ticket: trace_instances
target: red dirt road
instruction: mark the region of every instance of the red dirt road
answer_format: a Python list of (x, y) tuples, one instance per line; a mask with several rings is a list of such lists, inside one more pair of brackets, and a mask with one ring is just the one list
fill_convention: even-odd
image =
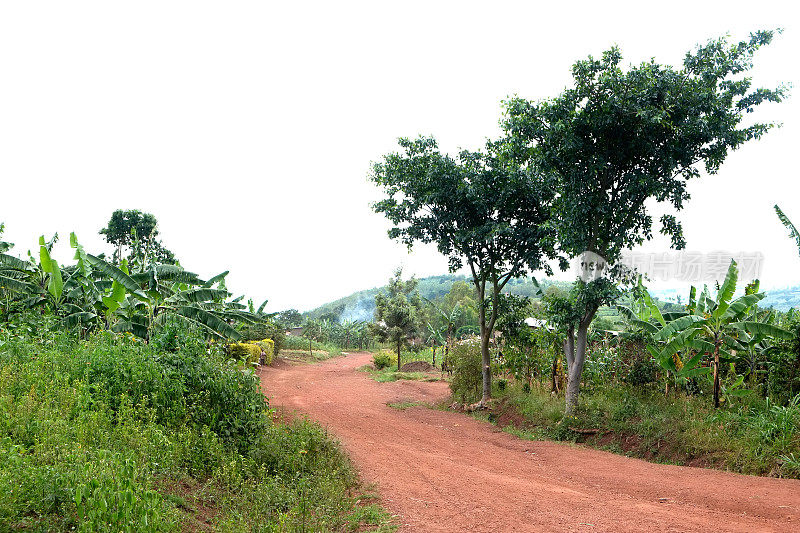
[(669, 531), (800, 531), (800, 481), (753, 477), (703, 469), (653, 464), (587, 448), (560, 443), (524, 441), (464, 415), (413, 406), (403, 411), (386, 406), (391, 402), (413, 401), (436, 402), (448, 396), (447, 384), (440, 382), (428, 383), (404, 381), (380, 384), (356, 368), (371, 362), (371, 354), (352, 354), (313, 365), (290, 365), (286, 363), (261, 371), (262, 385), (273, 406), (304, 414), (322, 424), (341, 440), (365, 482), (376, 484), (387, 508), (399, 516), (400, 532)]

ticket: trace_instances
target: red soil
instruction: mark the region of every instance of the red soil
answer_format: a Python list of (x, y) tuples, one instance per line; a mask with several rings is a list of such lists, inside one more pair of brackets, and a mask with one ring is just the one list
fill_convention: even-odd
[(355, 369), (371, 362), (371, 354), (352, 354), (313, 365), (280, 365), (262, 370), (262, 384), (273, 405), (306, 415), (326, 427), (341, 440), (365, 482), (376, 484), (387, 508), (397, 514), (401, 532), (600, 531), (800, 531), (800, 481), (754, 477), (698, 468), (661, 465), (574, 445), (521, 440), (462, 414), (416, 407), (400, 410), (386, 405), (397, 402), (440, 402), (449, 395), (446, 383), (401, 381), (381, 384)]

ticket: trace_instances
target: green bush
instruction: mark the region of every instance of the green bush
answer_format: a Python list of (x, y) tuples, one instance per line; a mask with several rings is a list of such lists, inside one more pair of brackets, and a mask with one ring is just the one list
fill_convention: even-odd
[(643, 386), (657, 381), (660, 368), (658, 364), (653, 357), (644, 356), (634, 360), (624, 377), (624, 381), (635, 386)]
[(227, 353), (230, 358), (250, 365), (256, 364), (260, 361), (262, 350), (262, 348), (259, 344), (248, 342), (247, 342), (229, 344), (226, 348)]
[[(392, 356), (385, 352), (381, 352), (373, 355), (373, 363), (376, 369), (381, 370), (389, 367), (394, 364)], [(394, 361), (396, 361), (396, 357), (395, 355)]]
[(200, 340), (171, 346), (167, 337), (159, 350), (124, 335), (103, 333), (83, 341), (37, 329), (31, 333), (0, 334), (0, 530), (79, 531), (109, 530), (120, 531), (178, 531), (192, 525), (181, 523), (193, 512), (170, 493), (170, 485), (202, 486), (204, 505), (211, 505), (216, 527), (226, 530), (341, 530), (355, 512), (353, 500), (347, 496), (356, 479), (340, 449), (316, 426), (305, 422), (289, 425), (275, 425), (256, 377), (228, 361), (220, 347), (208, 347)]
[(260, 348), (260, 356), (259, 363), (263, 365), (269, 365), (273, 362), (275, 350), (274, 349), (274, 341), (271, 339), (265, 339), (256, 343)]
[(274, 343), (274, 356), (278, 355), (280, 350), (284, 348), (287, 337), (283, 328), (279, 325), (268, 320), (267, 322), (250, 325), (241, 331), (242, 339), (243, 342), (250, 342), (259, 341), (265, 339), (271, 339)]
[(479, 400), (482, 394), (482, 371), (480, 347), (480, 340), (476, 338), (469, 338), (455, 344), (450, 352), (450, 363), (452, 367), (452, 379), (450, 385), (451, 390), (455, 398), (462, 403), (472, 403)]

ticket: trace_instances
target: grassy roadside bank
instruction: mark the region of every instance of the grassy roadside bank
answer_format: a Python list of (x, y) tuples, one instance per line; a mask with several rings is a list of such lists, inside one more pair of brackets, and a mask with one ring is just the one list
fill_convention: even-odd
[(102, 333), (81, 342), (67, 335), (44, 333), (28, 336), (3, 336), (0, 345), (0, 530), (61, 531), (342, 531), (389, 530), (389, 515), (362, 493), (355, 473), (341, 449), (318, 426), (305, 422), (277, 423), (253, 373), (224, 358), (221, 352), (186, 333), (171, 332), (182, 337), (178, 347), (159, 338), (146, 345), (126, 335)]
[(534, 387), (527, 393), (519, 383), (495, 391), (493, 410), (474, 413), (477, 417), (490, 421), (512, 434), (524, 439), (567, 441), (654, 462), (721, 469), (746, 474), (799, 478), (800, 472), (800, 399), (785, 406), (770, 404), (769, 400), (752, 399), (746, 403), (715, 410), (704, 399), (685, 395), (665, 397), (662, 392), (644, 390), (633, 387), (595, 388), (584, 393), (576, 417), (563, 418), (564, 399), (542, 388)]

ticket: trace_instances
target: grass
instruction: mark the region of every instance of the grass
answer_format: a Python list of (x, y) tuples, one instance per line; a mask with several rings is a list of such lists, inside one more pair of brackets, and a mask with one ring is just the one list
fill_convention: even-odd
[(403, 401), (399, 402), (388, 402), (386, 405), (391, 408), (397, 409), (403, 411), (409, 408), (414, 407), (423, 407), (430, 408), (434, 407), (428, 402), (417, 401)]
[(300, 363), (313, 363), (322, 361), (341, 355), (341, 352), (320, 351), (314, 350), (310, 353), (306, 350), (282, 349), (280, 352), (278, 357), (291, 362)]
[(593, 447), (657, 462), (724, 469), (747, 474), (800, 478), (800, 412), (800, 397), (788, 406), (772, 405), (769, 400), (753, 399), (716, 410), (709, 405), (708, 399), (676, 393), (666, 398), (662, 392), (623, 385), (606, 388), (598, 388), (582, 393), (581, 405), (575, 417), (563, 419), (564, 396), (552, 396), (548, 390), (535, 387), (527, 394), (516, 384), (496, 393), (499, 403), (491, 418), (507, 431), (523, 438), (581, 442)]
[(374, 380), (382, 383), (387, 382), (392, 382), (400, 380), (407, 380), (429, 382), (442, 381), (439, 376), (421, 372), (399, 372), (395, 369), (390, 367), (378, 370), (372, 365), (364, 365), (357, 370), (369, 373)]
[(306, 421), (277, 424), (252, 372), (222, 358), (221, 351), (189, 338), (174, 351), (162, 350), (156, 338), (148, 346), (127, 336), (103, 333), (82, 342), (59, 333), (38, 333), (31, 338), (0, 333), (0, 530), (87, 531), (103, 530), (136, 531), (218, 530), (223, 531), (364, 531), (366, 527), (389, 532), (392, 518), (374, 502), (363, 506), (357, 476), (338, 444), (319, 427)]
[(322, 359), (340, 355), (343, 350), (334, 344), (323, 343), (305, 338), (291, 335), (287, 335), (284, 339), (279, 355), (284, 357), (284, 352), (293, 353), (305, 352), (307, 356), (310, 350), (317, 358), (317, 352), (321, 352), (325, 354)]

